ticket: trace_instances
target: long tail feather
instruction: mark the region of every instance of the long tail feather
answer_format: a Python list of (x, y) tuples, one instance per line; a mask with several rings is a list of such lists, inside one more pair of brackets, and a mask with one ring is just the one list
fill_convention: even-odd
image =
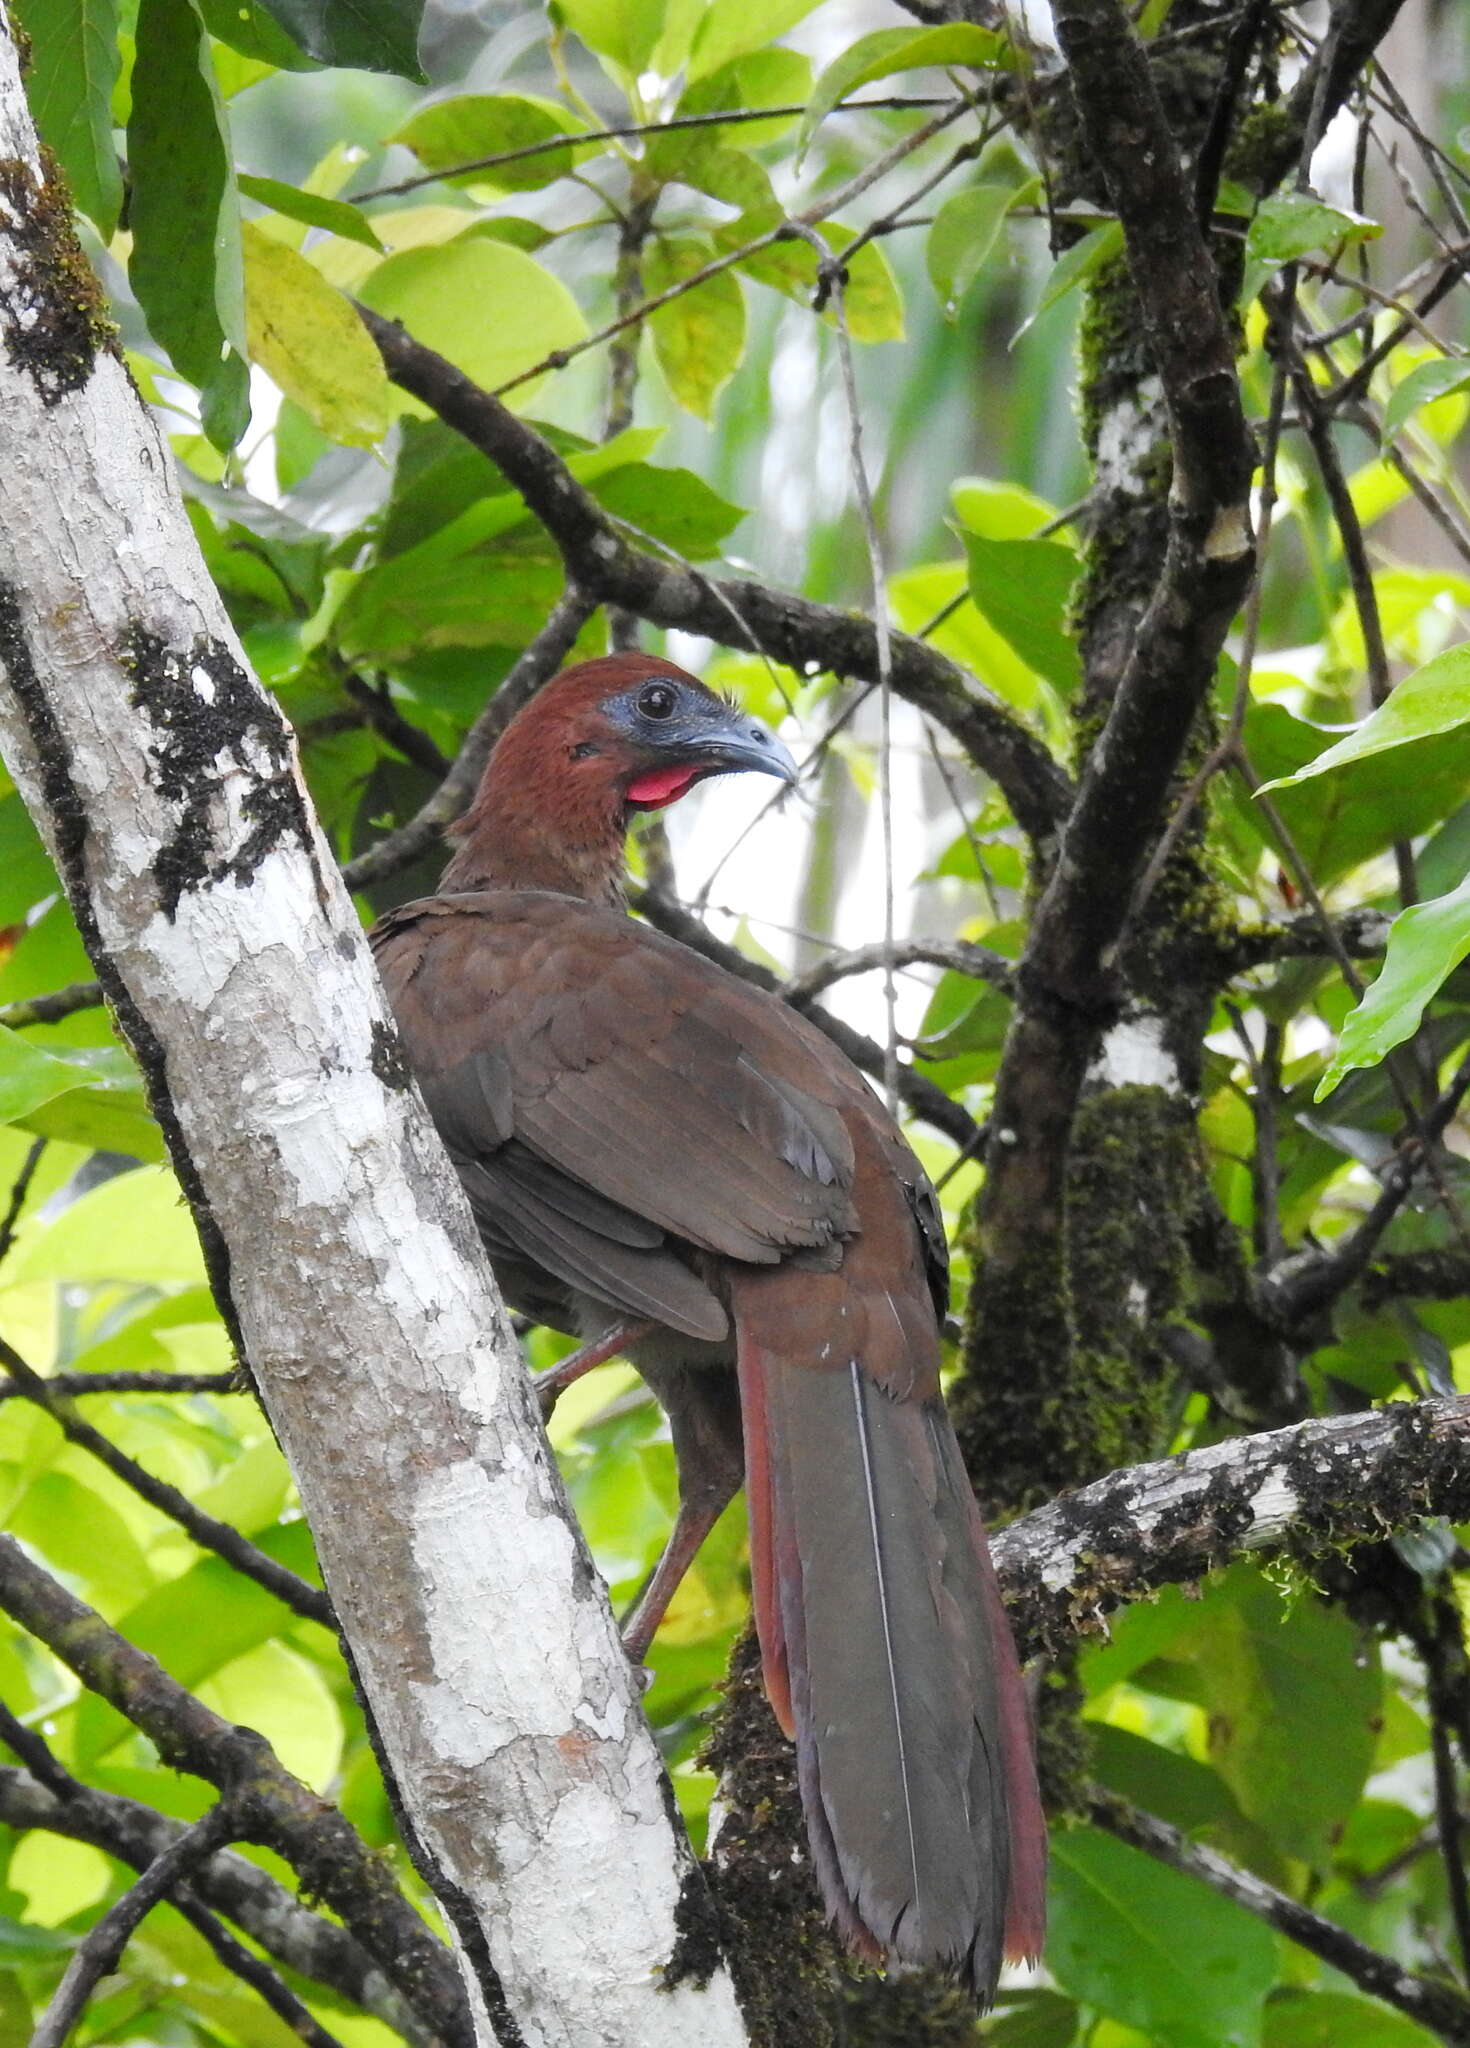
[(1033, 1954), (1040, 1943), (1044, 1849), (1020, 1677), (974, 1503), (947, 1418), (938, 1400), (895, 1400), (853, 1359), (824, 1369), (785, 1361), (742, 1326), (740, 1352), (756, 1609), (769, 1690), (794, 1721), (799, 1779), (818, 1879), (839, 1930), (861, 1950), (951, 1967), (988, 2000), (1004, 1954)]

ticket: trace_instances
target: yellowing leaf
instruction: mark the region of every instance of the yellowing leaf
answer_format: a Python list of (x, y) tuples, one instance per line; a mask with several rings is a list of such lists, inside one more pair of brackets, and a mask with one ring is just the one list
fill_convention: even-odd
[(390, 388), (377, 348), (350, 307), (305, 258), (248, 223), (243, 228), (246, 269), (247, 333), (251, 356), (326, 435), (348, 446), (369, 446), (382, 437), (390, 421)]
[[(740, 363), (745, 337), (745, 311), (742, 289), (731, 272), (724, 272), (683, 294), (650, 316), (655, 352), (675, 399), (687, 410), (708, 421), (718, 394)], [(659, 241), (645, 269), (645, 285), (651, 296), (696, 273), (713, 255), (709, 245), (693, 238)]]
[[(359, 296), (377, 312), (402, 321), (415, 338), (438, 351), (482, 387), (493, 390), (586, 336), (586, 323), (572, 295), (558, 278), (518, 248), (469, 232), (441, 245), (407, 250), (384, 261), (366, 281)], [(531, 402), (545, 378), (537, 375), (508, 394), (508, 402), (519, 411)], [(427, 417), (419, 402), (395, 395), (396, 406)]]

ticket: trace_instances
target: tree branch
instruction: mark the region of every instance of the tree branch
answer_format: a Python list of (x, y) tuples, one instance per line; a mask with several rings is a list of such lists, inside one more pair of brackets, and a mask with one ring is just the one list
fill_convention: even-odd
[(1359, 1988), (1409, 2016), (1447, 2043), (1470, 2043), (1470, 2001), (1449, 1983), (1439, 1982), (1409, 1970), (1209, 1848), (1191, 1841), (1183, 1832), (1103, 1788), (1091, 1788), (1090, 1817), (1100, 1828), (1229, 1898), (1351, 1979)]
[[(399, 325), (359, 306), (393, 381), (428, 405), (440, 419), (495, 462), (560, 548), (571, 581), (596, 601), (619, 606), (651, 622), (759, 652), (800, 671), (816, 666), (872, 681), (878, 673), (876, 632), (871, 620), (751, 581), (719, 580), (689, 566), (671, 564), (630, 545), (620, 529), (535, 430), (432, 350), (413, 340)], [(1042, 742), (942, 654), (910, 635), (894, 633), (892, 687), (947, 729), (973, 761), (1000, 786), (1021, 826), (1033, 839), (1050, 837), (1067, 805), (1068, 781)]]
[(14, 1242), (17, 1224), (47, 1142), (44, 1137), (37, 1137), (31, 1143), (9, 1195), (4, 1214), (0, 1219), (0, 1262), (7, 1256)]
[(782, 985), (780, 992), (785, 1000), (800, 1007), (841, 980), (881, 969), (890, 964), (895, 968), (923, 963), (983, 980), (1008, 993), (1013, 986), (1014, 963), (993, 950), (969, 942), (917, 939), (896, 943), (891, 949), (881, 943), (834, 954)]
[(16, 1030), (39, 1024), (55, 1023), (81, 1010), (99, 1007), (104, 999), (100, 982), (86, 981), (73, 984), (60, 990), (0, 1006), (0, 1026)]
[(1168, 546), (1161, 574), (1118, 685), (1104, 731), (1091, 752), (1066, 829), (1057, 868), (1038, 911), (1020, 978), (1072, 1007), (1092, 1008), (1103, 994), (1104, 958), (1121, 931), (1129, 899), (1164, 809), (1178, 760), (1210, 683), (1226, 630), (1249, 585), (1254, 565), (1249, 499), (1255, 447), (1243, 413), (1214, 265), (1194, 215), (1193, 198), (1143, 54), (1115, 0), (1063, 0), (1056, 17), (1088, 146), (1102, 172), (1124, 231), (1129, 265), (1169, 413), (1173, 459)]
[(209, 1945), (222, 1965), (251, 1989), (310, 2048), (341, 2048), (339, 2040), (320, 2024), (273, 1969), (232, 1936), (216, 1917), (195, 1903), (186, 1887), (176, 1887), (172, 1904)]
[[(122, 1393), (208, 1395), (245, 1394), (249, 1391), (240, 1374), (232, 1370), (214, 1373), (186, 1373), (162, 1369), (63, 1373), (47, 1376), (42, 1383), (51, 1397), (68, 1400), (88, 1395), (114, 1395)], [(34, 1398), (29, 1389), (13, 1381), (0, 1383), (0, 1404), (14, 1398)]]
[(274, 1849), (306, 1877), (314, 1894), (335, 1911), (405, 1997), (447, 2041), (472, 2048), (473, 2036), (455, 1963), (400, 1893), (385, 1864), (368, 1851), (344, 1817), (284, 1770), (267, 1741), (252, 1730), (223, 1721), (29, 1559), (14, 1539), (0, 1536), (0, 1607), (153, 1742), (164, 1762), (206, 1780), (237, 1803), (238, 1836)]
[(1314, 911), (1295, 915), (1276, 924), (1244, 927), (1230, 939), (1223, 951), (1222, 970), (1229, 979), (1257, 967), (1304, 958), (1373, 958), (1384, 952), (1392, 919), (1389, 914), (1372, 907), (1354, 907), (1331, 920), (1327, 931)]
[(337, 1624), (328, 1595), (257, 1547), (233, 1527), (199, 1508), (171, 1483), (155, 1477), (78, 1415), (67, 1398), (31, 1366), (0, 1336), (0, 1364), (11, 1378), (11, 1391), (49, 1413), (67, 1439), (87, 1451), (146, 1502), (181, 1526), (197, 1545), (216, 1554), (285, 1604), (293, 1613), (317, 1622), (336, 1635)]
[[(351, 1932), (310, 1911), (270, 1875), (234, 1852), (218, 1851), (190, 1875), (188, 1892), (195, 1900), (235, 1923), (281, 1965), (361, 2006), (417, 2048), (440, 2048), (446, 2037), (413, 2008)], [(129, 1798), (83, 1786), (53, 1764), (49, 1773), (43, 1760), (41, 1770), (0, 1767), (0, 1823), (18, 1830), (37, 1830), (88, 1843), (136, 1869), (145, 1870), (176, 1840), (184, 1825)]]
[(114, 1969), (130, 1937), (145, 1915), (235, 1833), (230, 1802), (222, 1801), (199, 1821), (185, 1828), (87, 1933), (72, 1955), (55, 1992), (32, 2035), (30, 2048), (64, 2048), (96, 1986)]
[(1017, 974), (1018, 1006), (997, 1079), (982, 1217), (985, 1244), (998, 1277), (1018, 1272), (1034, 1259), (1037, 1245), (1061, 1243), (1067, 1149), (1078, 1096), (1099, 1036), (1117, 1007), (1113, 957), (1151, 846), (1158, 835), (1181, 756), (1213, 680), (1218, 652), (1254, 569), (1249, 497), (1254, 458), (1213, 262), (1196, 219), (1192, 192), (1142, 50), (1116, 0), (1062, 0), (1055, 17), (1087, 146), (1100, 169), (1123, 229), (1129, 267), (1168, 412), (1173, 458), (1167, 549), (1156, 583), (1111, 696), (1107, 720), (1089, 755)]
[[(10, 168), (0, 223), (0, 307), (63, 321), (66, 350), (0, 349), (0, 424), (13, 460), (0, 501), (0, 746), (65, 885), (84, 943), (139, 1065), (199, 1230), (211, 1284), (295, 1472), (327, 1585), (404, 1807), (406, 1835), (458, 1935), (476, 2018), (513, 2038), (521, 2011), (546, 2030), (656, 2048), (695, 2038), (726, 2048), (746, 2038), (704, 1892), (606, 1600), (571, 1512), (467, 1205), (408, 1072), (353, 908), (310, 807), (280, 710), (250, 672), (177, 497), (167, 447), (77, 282), (85, 264), (35, 138), (10, 39), (0, 34), (0, 153)], [(702, 1911), (708, 1975), (669, 1984), (667, 1964)], [(346, 1832), (341, 1852), (359, 1918), (376, 1902)], [(312, 1803), (311, 1834), (331, 1846), (342, 1817)], [(417, 1927), (428, 1969), (456, 1969)], [(382, 1910), (416, 1918), (390, 1888)]]
[(1026, 1654), (1057, 1652), (1119, 1605), (1147, 1595), (1165, 1584), (1190, 1581), (1244, 1553), (1306, 1557), (1386, 1535), (1426, 1515), (1462, 1519), (1470, 1512), (1470, 1396), (1421, 1402), (1393, 1402), (1383, 1408), (1231, 1440), (1179, 1456), (1118, 1471), (1011, 1523), (992, 1542), (1013, 1623)]

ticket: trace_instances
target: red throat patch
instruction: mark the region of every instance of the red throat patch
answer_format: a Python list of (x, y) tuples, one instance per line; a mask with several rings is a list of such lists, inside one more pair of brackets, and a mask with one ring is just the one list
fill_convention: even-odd
[(662, 808), (684, 794), (699, 774), (696, 768), (682, 765), (653, 770), (637, 778), (627, 786), (626, 801), (644, 809)]

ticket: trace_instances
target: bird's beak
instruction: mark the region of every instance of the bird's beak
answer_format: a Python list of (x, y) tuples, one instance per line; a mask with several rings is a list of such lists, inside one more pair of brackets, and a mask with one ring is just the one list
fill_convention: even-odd
[(723, 719), (713, 720), (688, 736), (676, 749), (680, 756), (707, 772), (755, 771), (768, 773), (792, 785), (799, 779), (797, 765), (786, 746), (761, 721), (749, 715), (731, 710)]

